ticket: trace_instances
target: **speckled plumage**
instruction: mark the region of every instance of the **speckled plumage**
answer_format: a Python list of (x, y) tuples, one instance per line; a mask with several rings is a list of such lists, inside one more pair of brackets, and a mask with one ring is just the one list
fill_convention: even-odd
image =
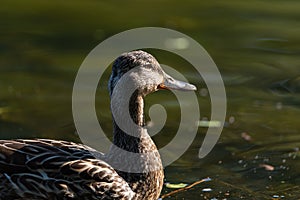
[[(165, 74), (154, 57), (146, 52), (140, 51), (132, 51), (134, 52), (125, 53), (115, 60), (113, 66), (108, 88), (111, 96), (113, 92), (122, 95), (121, 91), (114, 91), (116, 85), (122, 76), (131, 69), (138, 69), (129, 76), (137, 87), (130, 99), (129, 106), (130, 115), (133, 121), (138, 125), (134, 135), (130, 135), (124, 132), (119, 128), (117, 123), (113, 120), (114, 135), (113, 144), (109, 152), (105, 155), (87, 146), (70, 142), (44, 139), (26, 140), (22, 139), (14, 140), (0, 140), (0, 200), (24, 199), (45, 200), (79, 200), (104, 199), (127, 200), (156, 200), (159, 196), (163, 183), (163, 168), (158, 150), (144, 127), (143, 108), (143, 97), (150, 93), (158, 90), (160, 85), (167, 79), (176, 84), (175, 80)], [(124, 155), (123, 150), (134, 153), (134, 155), (138, 155), (136, 162), (132, 162), (132, 160)], [(181, 89), (194, 90), (194, 86), (187, 84)], [(118, 166), (122, 166), (125, 170), (120, 169)], [(122, 96), (118, 98), (122, 102)]]
[(90, 151), (95, 151), (83, 145), (69, 142), (41, 139), (35, 140), (1, 140), (0, 143), (0, 195), (0, 199), (10, 200), (15, 199), (54, 199), (52, 200), (67, 199), (130, 199), (134, 194), (125, 180), (120, 177), (110, 165), (103, 161), (93, 157)]

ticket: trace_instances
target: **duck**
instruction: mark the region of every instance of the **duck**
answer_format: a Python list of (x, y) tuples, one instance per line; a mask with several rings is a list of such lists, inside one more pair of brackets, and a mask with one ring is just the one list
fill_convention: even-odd
[[(100, 200), (108, 199), (119, 200), (155, 200), (159, 198), (163, 186), (164, 174), (162, 162), (157, 148), (147, 131), (144, 120), (144, 96), (159, 90), (172, 90), (193, 91), (197, 89), (194, 85), (174, 79), (163, 70), (157, 60), (150, 54), (141, 50), (122, 53), (112, 64), (112, 72), (108, 84), (108, 88), (111, 99), (123, 100), (124, 91), (119, 88), (118, 84), (123, 77), (128, 77), (121, 83), (127, 87), (134, 87), (134, 91), (129, 100), (129, 109), (130, 117), (136, 126), (126, 131), (120, 126), (115, 116), (122, 116), (123, 109), (117, 106), (123, 102), (116, 103), (113, 114), (113, 137), (112, 146), (106, 155), (86, 145), (72, 142), (50, 139), (22, 139), (0, 140), (0, 200), (17, 200), (21, 199), (40, 200)], [(134, 154), (134, 160), (126, 157)]]

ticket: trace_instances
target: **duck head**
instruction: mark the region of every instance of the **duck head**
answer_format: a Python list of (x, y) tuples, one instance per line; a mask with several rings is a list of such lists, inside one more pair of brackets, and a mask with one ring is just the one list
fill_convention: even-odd
[(137, 93), (142, 96), (145, 96), (150, 93), (162, 89), (174, 90), (191, 91), (196, 90), (195, 86), (191, 84), (177, 80), (173, 78), (169, 75), (165, 73), (156, 59), (150, 54), (146, 52), (139, 50), (140, 51), (135, 51), (124, 53), (115, 60), (112, 67), (112, 73), (110, 77), (109, 84), (108, 88), (111, 96), (116, 85), (123, 75), (127, 73), (128, 76), (131, 80), (130, 84), (134, 84), (129, 87), (133, 87), (137, 89)]

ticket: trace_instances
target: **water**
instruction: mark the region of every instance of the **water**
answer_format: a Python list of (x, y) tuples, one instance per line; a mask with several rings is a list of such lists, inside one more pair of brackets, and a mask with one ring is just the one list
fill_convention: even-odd
[[(142, 26), (162, 26), (180, 31), (194, 38), (207, 50), (218, 66), (224, 80), (228, 99), (227, 122), (218, 144), (206, 158), (200, 160), (197, 156), (205, 134), (206, 128), (199, 128), (198, 134), (189, 150), (177, 161), (165, 169), (166, 182), (190, 184), (203, 178), (210, 177), (212, 181), (199, 184), (190, 190), (175, 194), (172, 199), (300, 199), (299, 159), (300, 137), (299, 133), (300, 97), (300, 73), (299, 69), (300, 37), (299, 15), (300, 1), (265, 1), (237, 2), (232, 0), (224, 2), (206, 2), (190, 1), (189, 3), (162, 1), (123, 3), (121, 7), (118, 2), (79, 1), (65, 2), (45, 2), (31, 0), (26, 2), (12, 1), (3, 1), (0, 11), (1, 20), (0, 45), (0, 139), (17, 138), (34, 138), (38, 137), (70, 140), (79, 142), (72, 120), (71, 97), (73, 84), (78, 68), (89, 51), (106, 38), (121, 31)], [(166, 107), (168, 114), (168, 120), (162, 132), (154, 137), (159, 147), (166, 145), (172, 138), (178, 127), (179, 106), (174, 96), (166, 91), (146, 97), (146, 109), (156, 103), (160, 103)], [(149, 49), (158, 59), (184, 73), (191, 83), (195, 83), (202, 93), (198, 95), (201, 113), (201, 118), (210, 116), (210, 101), (205, 89), (205, 84), (194, 72), (191, 66), (184, 60), (170, 53)], [(108, 96), (105, 83), (108, 78), (109, 70), (100, 81), (96, 99), (96, 106), (100, 123), (105, 132), (111, 133), (111, 122)], [(163, 194), (172, 190), (164, 187)]]

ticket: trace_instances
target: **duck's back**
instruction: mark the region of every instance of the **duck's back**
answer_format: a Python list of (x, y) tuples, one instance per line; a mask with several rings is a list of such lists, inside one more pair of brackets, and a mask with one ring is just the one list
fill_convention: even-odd
[(125, 180), (119, 176), (111, 166), (101, 159), (95, 159), (91, 151), (94, 150), (82, 145), (64, 141), (46, 140), (37, 140), (0, 140), (0, 200), (25, 199), (45, 199), (49, 200), (60, 199), (130, 199), (135, 195)]

